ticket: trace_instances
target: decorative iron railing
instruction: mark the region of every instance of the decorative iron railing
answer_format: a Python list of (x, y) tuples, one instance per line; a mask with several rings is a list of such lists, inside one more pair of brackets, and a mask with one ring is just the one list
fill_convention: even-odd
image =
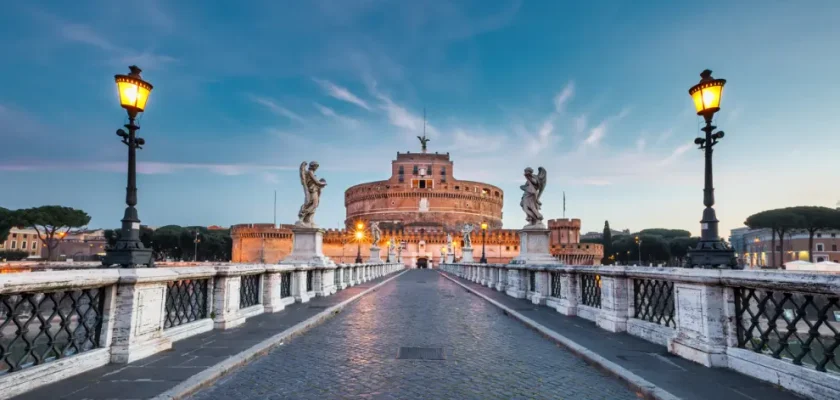
[(308, 270), (307, 272), (306, 270), (306, 291), (309, 292), (313, 291), (313, 287), (314, 273), (312, 270)]
[(280, 286), (281, 284), (280, 290), (281, 298), (286, 298), (291, 296), (292, 272), (285, 272), (281, 274), (281, 281)]
[(240, 309), (242, 309), (259, 304), (260, 274), (253, 274), (251, 275), (245, 275), (241, 276), (240, 295)]
[(601, 283), (599, 275), (588, 273), (583, 273), (579, 275), (581, 290), (581, 302), (583, 305), (597, 308), (601, 308)]
[(528, 271), (528, 282), (529, 282), (527, 290), (530, 291), (535, 292), (536, 290), (536, 271)]
[(102, 328), (105, 292), (104, 287), (43, 293), (0, 294), (0, 376), (13, 372), (92, 350), (100, 347), (100, 334)]
[(796, 365), (809, 367), (818, 371), (840, 373), (840, 366), (837, 361), (840, 357), (840, 297), (827, 295), (781, 292), (744, 287), (735, 287), (736, 327), (739, 347), (789, 361)]
[(165, 306), (164, 330), (202, 319), (207, 318), (207, 301), (209, 279), (192, 279), (167, 282), (167, 288)]
[(551, 297), (561, 298), (561, 276), (560, 272), (551, 272)]
[(674, 297), (674, 286), (673, 282), (653, 279), (645, 279), (633, 278), (634, 298), (634, 318), (635, 318), (674, 328), (676, 328)]

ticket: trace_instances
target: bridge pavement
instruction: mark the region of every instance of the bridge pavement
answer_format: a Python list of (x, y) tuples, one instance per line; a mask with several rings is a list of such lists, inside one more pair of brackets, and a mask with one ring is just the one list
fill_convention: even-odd
[[(349, 306), (339, 315), (219, 381), (211, 387), (194, 395), (194, 399), (322, 399), (347, 398), (399, 399), (635, 399), (635, 393), (614, 377), (609, 376), (504, 314), (494, 306), (471, 294), (433, 270), (411, 270)], [(402, 347), (441, 348), (444, 360), (397, 359), (413, 355)], [(438, 359), (440, 354), (426, 354)]]

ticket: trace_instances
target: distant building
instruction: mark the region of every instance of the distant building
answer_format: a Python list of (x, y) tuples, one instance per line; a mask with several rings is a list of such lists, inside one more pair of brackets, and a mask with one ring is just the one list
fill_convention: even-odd
[(212, 225), (207, 227), (208, 230), (211, 231), (228, 230), (229, 228), (216, 225)]
[[(580, 236), (580, 239), (602, 239), (604, 233), (600, 231), (598, 232), (593, 231), (587, 233)], [(611, 234), (613, 237), (623, 235), (630, 235), (630, 229), (619, 230), (611, 229)]]
[(37, 232), (35, 229), (25, 228), (11, 228), (10, 232), (6, 240), (0, 243), (0, 251), (24, 251), (28, 253), (30, 257), (37, 258), (41, 253), (41, 242)]
[[(107, 245), (107, 241), (104, 235), (104, 230), (100, 229), (94, 230), (81, 230), (68, 232), (68, 233), (53, 251), (53, 259), (61, 260), (66, 259), (72, 259), (75, 261), (88, 261), (97, 260), (104, 255)], [(41, 253), (42, 257), (47, 258), (47, 249), (43, 245)]]
[[(775, 243), (775, 249), (772, 249), (771, 229), (760, 229), (738, 228), (732, 230), (729, 240), (739, 259), (744, 265), (753, 268), (773, 266), (773, 257), (775, 253), (775, 266), (780, 266), (786, 262), (799, 260), (807, 261), (809, 252), (809, 233), (797, 233), (785, 234), (783, 246), (777, 236)], [(829, 261), (840, 262), (840, 230), (835, 230), (817, 231), (814, 236), (812, 253), (814, 262)]]

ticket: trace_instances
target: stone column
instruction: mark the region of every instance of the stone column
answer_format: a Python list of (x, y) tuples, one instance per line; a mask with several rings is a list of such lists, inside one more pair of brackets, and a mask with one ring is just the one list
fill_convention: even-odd
[(629, 305), (628, 300), (629, 289), (628, 280), (624, 274), (624, 267), (602, 267), (598, 270), (614, 270), (616, 274), (601, 274), (601, 308), (596, 319), (596, 324), (603, 329), (613, 332), (621, 332), (626, 331)]
[(306, 291), (307, 276), (307, 272), (310, 267), (302, 267), (293, 271), (292, 291), (292, 295), (295, 299), (296, 302), (305, 303), (309, 301), (311, 297), (310, 292)]
[(263, 294), (262, 294), (264, 309), (265, 313), (272, 313), (280, 311), (285, 308), (285, 304), (281, 302), (281, 282), (282, 268), (278, 265), (270, 265), (266, 267), (266, 272), (263, 278)]
[[(669, 352), (709, 367), (723, 367), (728, 366), (726, 351), (726, 328), (727, 324), (726, 307), (726, 288), (719, 286), (713, 286), (700, 283), (684, 283), (676, 282), (674, 286), (676, 300), (675, 305), (677, 328), (676, 336), (668, 341), (668, 348)], [(694, 270), (691, 274), (715, 275), (721, 272), (714, 270)]]
[(501, 266), (497, 266), (497, 277), (498, 275), (497, 282), (495, 288), (498, 291), (504, 291), (508, 288), (507, 271), (505, 267), (500, 265)]
[(488, 272), (488, 277), (489, 277), (486, 282), (486, 286), (490, 288), (496, 287), (495, 286), (498, 278), (496, 275), (496, 269), (491, 266), (487, 265), (485, 267)]
[(337, 290), (344, 290), (348, 285), (348, 283), (346, 277), (346, 272), (348, 269), (346, 264), (340, 264), (338, 269), (334, 272), (338, 274), (338, 280), (339, 284), (337, 288)]
[(535, 288), (533, 288), (533, 292), (531, 298), (533, 304), (546, 305), (546, 299), (550, 293), (550, 273), (543, 268), (540, 268), (535, 271)]
[(375, 245), (374, 245), (370, 247), (370, 255), (368, 261), (368, 263), (383, 263), (384, 261), (382, 260), (379, 247)]
[(577, 313), (578, 296), (579, 286), (577, 277), (578, 275), (573, 271), (570, 271), (561, 273), (561, 297), (556, 309), (561, 314), (569, 316), (575, 316)]
[(111, 362), (123, 364), (132, 362), (171, 348), (173, 343), (167, 338), (163, 337), (163, 331), (166, 293), (167, 289), (166, 280), (178, 280), (177, 275), (165, 269), (119, 269), (120, 276), (113, 305), (115, 311), (114, 315), (111, 342)]
[(522, 269), (509, 267), (507, 270), (508, 280), (508, 284), (506, 290), (506, 294), (512, 297), (517, 298), (526, 298), (526, 293), (522, 285), (523, 282), (522, 277)]

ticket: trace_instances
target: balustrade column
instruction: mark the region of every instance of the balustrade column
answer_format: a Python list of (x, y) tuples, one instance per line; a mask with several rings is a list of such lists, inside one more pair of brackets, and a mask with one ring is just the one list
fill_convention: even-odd
[(627, 330), (627, 324), (629, 304), (629, 284), (630, 280), (624, 274), (625, 267), (602, 267), (599, 269), (604, 270), (608, 268), (614, 272), (608, 275), (600, 274), (601, 294), (601, 308), (596, 319), (596, 324), (603, 329), (613, 332), (622, 332)]
[(535, 271), (535, 287), (531, 296), (531, 300), (533, 304), (546, 305), (546, 299), (550, 294), (550, 273), (541, 267), (539, 270)]
[(305, 303), (309, 301), (315, 294), (307, 290), (307, 277), (308, 267), (302, 267), (293, 272), (292, 290), (292, 294), (294, 297), (296, 302)]
[(113, 300), (110, 304), (114, 311), (113, 328), (111, 332), (111, 362), (123, 364), (147, 357), (158, 352), (170, 349), (172, 345), (171, 340), (163, 336), (164, 314), (164, 305), (166, 300), (167, 280), (177, 279), (177, 275), (164, 269), (122, 269), (115, 296), (109, 296)]
[(732, 289), (712, 284), (717, 283), (717, 276), (720, 272), (716, 270), (699, 270), (692, 270), (692, 275), (708, 275), (709, 284), (676, 282), (674, 286), (677, 329), (675, 337), (669, 340), (668, 345), (669, 352), (699, 363), (708, 367), (723, 367), (728, 366), (726, 351), (727, 343), (726, 333), (728, 324), (727, 313), (728, 306), (734, 308)]
[(275, 265), (266, 265), (266, 272), (263, 279), (263, 299), (264, 311), (267, 313), (273, 313), (281, 311), (285, 308), (285, 304), (282, 300), (281, 290), (282, 282), (282, 275), (283, 271), (289, 268), (285, 266)]
[(523, 273), (525, 271), (518, 268), (512, 268), (507, 268), (508, 286), (506, 290), (506, 294), (512, 297), (517, 298), (526, 298), (526, 292), (524, 289), (523, 285), (525, 282), (523, 278)]
[(507, 275), (507, 270), (502, 266), (497, 265), (496, 268), (498, 277), (495, 289), (498, 291), (506, 291), (508, 284)]
[(579, 283), (578, 276), (573, 270), (568, 272), (562, 272), (560, 276), (561, 283), (561, 297), (557, 306), (556, 309), (561, 314), (569, 316), (575, 316), (577, 313), (577, 307), (579, 295)]

